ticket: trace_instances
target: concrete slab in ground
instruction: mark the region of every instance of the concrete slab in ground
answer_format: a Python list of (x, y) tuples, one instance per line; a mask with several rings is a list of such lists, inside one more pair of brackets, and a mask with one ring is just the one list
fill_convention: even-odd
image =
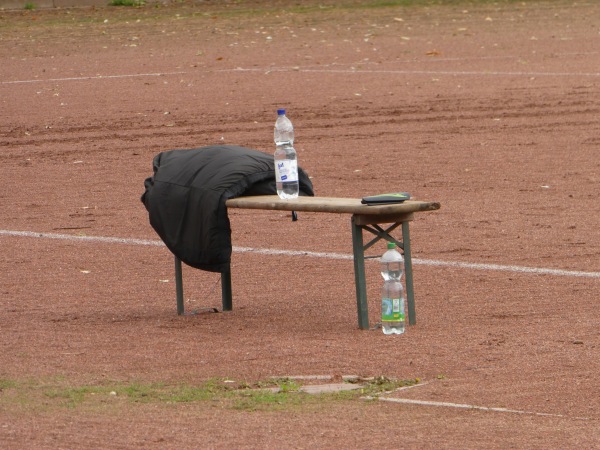
[(311, 385), (303, 386), (299, 389), (301, 393), (302, 392), (310, 394), (332, 393), (337, 392), (346, 391), (359, 389), (365, 387), (359, 384), (339, 383), (335, 383), (331, 384)]
[[(365, 386), (360, 384), (344, 383), (328, 383), (330, 384), (311, 385), (301, 386), (298, 390), (293, 392), (299, 392), (316, 395), (316, 394), (331, 393), (353, 390), (359, 389)], [(261, 389), (262, 390), (267, 390), (276, 393), (284, 392), (284, 389), (277, 387), (271, 387), (273, 388)]]

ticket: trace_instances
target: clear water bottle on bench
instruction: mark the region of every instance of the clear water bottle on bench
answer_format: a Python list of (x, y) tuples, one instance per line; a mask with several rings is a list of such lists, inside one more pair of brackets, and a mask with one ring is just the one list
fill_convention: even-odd
[(285, 113), (285, 109), (279, 109), (277, 112), (278, 116), (274, 128), (274, 140), (276, 145), (276, 149), (274, 155), (274, 159), (276, 178), (276, 187), (279, 197), (283, 199), (292, 199), (297, 198), (299, 193), (298, 168), (296, 151), (293, 146), (294, 138), (294, 130), (291, 122)]
[(382, 329), (384, 334), (401, 334), (405, 332), (405, 297), (404, 290), (401, 279), (403, 273), (404, 265), (403, 257), (396, 248), (396, 244), (391, 242), (387, 244), (387, 250), (380, 259), (381, 269), (381, 273), (384, 279), (382, 291)]

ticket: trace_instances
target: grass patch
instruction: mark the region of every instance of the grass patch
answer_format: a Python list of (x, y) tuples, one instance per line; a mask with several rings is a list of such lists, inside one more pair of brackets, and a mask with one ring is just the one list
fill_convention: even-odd
[(28, 2), (26, 4), (25, 2), (24, 9), (27, 10), (34, 10), (36, 7), (34, 3)]
[(94, 386), (68, 387), (42, 387), (42, 394), (49, 399), (54, 401), (56, 405), (70, 408), (74, 408), (82, 404), (88, 398), (93, 395), (109, 395), (110, 391), (108, 387)]
[[(523, 0), (342, 0), (338, 1), (328, 0), (321, 2), (289, 2), (285, 4), (278, 3), (274, 5), (267, 2), (260, 4), (248, 1), (195, 3), (184, 0), (177, 0), (165, 8), (158, 2), (147, 5), (145, 0), (107, 0), (108, 9), (87, 10), (71, 12), (64, 14), (41, 16), (36, 18), (35, 26), (43, 25), (57, 27), (76, 24), (104, 25), (107, 17), (112, 25), (138, 20), (153, 22), (171, 21), (175, 11), (178, 20), (200, 20), (212, 22), (216, 19), (254, 19), (278, 21), (280, 14), (286, 14), (286, 20), (306, 20), (306, 16), (315, 21), (331, 20), (333, 15), (342, 12), (355, 12), (359, 14), (364, 10), (377, 10), (428, 7), (461, 6), (465, 7), (513, 5), (521, 5)], [(30, 21), (12, 20), (0, 22), (0, 30), (12, 29), (24, 26), (33, 26)], [(550, 0), (529, 0), (527, 4), (546, 3)], [(26, 10), (36, 7), (31, 1), (25, 5)], [(107, 14), (112, 9), (112, 14)]]
[(360, 382), (363, 388), (357, 390), (311, 394), (302, 391), (302, 383), (286, 378), (265, 380), (256, 382), (236, 382), (221, 378), (210, 379), (198, 385), (181, 384), (169, 385), (162, 383), (106, 383), (99, 385), (71, 385), (67, 380), (56, 380), (52, 382), (22, 381), (0, 379), (0, 409), (7, 411), (26, 410), (39, 412), (66, 409), (94, 409), (131, 404), (175, 405), (184, 403), (202, 405), (224, 409), (251, 411), (267, 411), (292, 410), (335, 402), (354, 401), (364, 396), (374, 397), (401, 387), (416, 384), (419, 380), (395, 380), (383, 377), (379, 377)]
[(145, 5), (145, 1), (143, 0), (111, 0), (110, 5), (111, 6), (135, 7), (140, 7)]
[(17, 383), (13, 380), (4, 379), (0, 379), (0, 392), (6, 389), (8, 389), (13, 388), (17, 386)]
[(404, 387), (417, 385), (420, 381), (418, 378), (413, 380), (402, 380), (392, 379), (382, 376), (380, 376), (366, 382), (366, 387), (361, 390), (362, 391), (361, 395), (377, 397), (378, 396), (398, 389)]

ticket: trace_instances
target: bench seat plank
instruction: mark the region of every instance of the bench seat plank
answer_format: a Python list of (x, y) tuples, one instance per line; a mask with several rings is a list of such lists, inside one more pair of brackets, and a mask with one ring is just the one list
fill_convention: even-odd
[(440, 203), (412, 200), (408, 200), (401, 203), (371, 206), (362, 204), (360, 199), (348, 198), (315, 197), (301, 196), (295, 199), (281, 199), (276, 195), (268, 195), (264, 196), (251, 196), (234, 198), (226, 201), (226, 206), (230, 208), (276, 210), (335, 213), (348, 213), (358, 215), (386, 215), (390, 216), (421, 211), (432, 211), (440, 208)]

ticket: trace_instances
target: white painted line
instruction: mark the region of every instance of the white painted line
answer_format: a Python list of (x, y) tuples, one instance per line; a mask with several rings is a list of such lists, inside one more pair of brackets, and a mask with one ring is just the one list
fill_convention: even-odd
[[(600, 278), (600, 272), (591, 272), (544, 268), (539, 268), (522, 266), (474, 263), (423, 259), (412, 258), (413, 264), (429, 265), (433, 266), (452, 267), (466, 269), (515, 272), (520, 273), (541, 274), (563, 276)], [(319, 258), (347, 260), (353, 260), (353, 254), (332, 253), (271, 249), (265, 248), (265, 249), (245, 247), (237, 247), (233, 247), (234, 252), (245, 253), (243, 252), (271, 255), (300, 256), (305, 256)]]
[(414, 264), (418, 264), (435, 266), (454, 267), (480, 270), (503, 271), (523, 273), (540, 274), (564, 276), (581, 277), (600, 278), (600, 272), (589, 272), (568, 270), (544, 268), (540, 268), (511, 265), (506, 265), (475, 263), (444, 261), (423, 259), (413, 260)]
[[(413, 258), (413, 264), (481, 270), (504, 271), (517, 273), (594, 278), (600, 278), (600, 272), (591, 272), (544, 268), (509, 265), (489, 264), (434, 260)], [(145, 240), (141, 239), (95, 236), (85, 236), (65, 234), (24, 231), (0, 230), (0, 236), (7, 236), (52, 239), (93, 242), (99, 242), (113, 244), (141, 245), (148, 246), (165, 246), (161, 240)], [(287, 250), (263, 248), (241, 247), (233, 246), (233, 253), (254, 253), (275, 256), (302, 256), (327, 259), (352, 260), (354, 255), (330, 252), (318, 252), (295, 250)]]
[[(600, 77), (600, 72), (524, 72), (502, 71), (451, 71), (429, 70), (370, 70), (342, 69), (310, 68), (284, 67), (246, 68), (238, 67), (236, 68), (219, 70), (216, 72), (260, 72), (264, 73), (275, 72), (331, 73), (348, 74), (380, 74), (403, 75), (441, 75), (464, 76), (512, 76), (535, 77), (539, 76), (556, 77)], [(54, 82), (82, 81), (146, 77), (156, 77), (185, 74), (190, 73), (185, 71), (178, 71), (174, 72), (147, 73), (135, 74), (104, 75), (73, 77), (0, 81), (0, 85), (29, 84), (33, 83)], [(515, 59), (511, 56), (501, 56), (503, 57), (475, 58), (449, 58), (433, 60), (426, 62), (437, 62), (460, 61), (472, 59)], [(572, 55), (584, 55), (588, 53), (575, 53)], [(410, 60), (405, 62), (419, 62)], [(598, 52), (589, 52), (590, 55)], [(366, 64), (361, 61), (361, 65)]]
[(102, 75), (82, 77), (68, 77), (64, 78), (42, 79), (17, 80), (9, 81), (1, 81), (0, 84), (25, 84), (29, 83), (52, 82), (79, 81), (109, 79), (135, 78), (138, 77), (156, 77), (173, 75), (184, 74), (188, 72), (167, 72), (163, 73), (153, 73), (133, 74), (111, 75)]
[(424, 386), (429, 384), (429, 382), (427, 381), (419, 381), (417, 384), (405, 386), (401, 387), (389, 392), (385, 392), (388, 393), (393, 393), (406, 390), (412, 389)]
[(125, 238), (94, 236), (83, 236), (66, 234), (48, 233), (43, 233), (27, 231), (22, 231), (0, 230), (0, 235), (9, 236), (24, 237), (50, 239), (77, 241), (99, 242), (106, 243), (114, 243), (135, 245), (158, 246), (164, 246), (163, 242), (159, 240), (148, 240)]
[(379, 397), (379, 400), (389, 402), (424, 406), (443, 407), (451, 408), (475, 410), (491, 412), (497, 412), (517, 414), (549, 417), (566, 418), (578, 420), (593, 420), (588, 417), (573, 417), (560, 414), (534, 412), (532, 411), (517, 410), (505, 408), (479, 406), (475, 405), (445, 402), (431, 401), (411, 399), (394, 398), (386, 397)]
[(383, 395), (388, 395), (401, 391), (417, 388), (427, 385), (430, 382), (424, 381), (426, 382), (419, 382), (416, 384), (405, 386), (389, 391), (382, 392), (379, 397), (373, 397), (369, 396), (363, 398), (366, 399), (372, 400), (376, 398), (381, 399)]
[(362, 74), (376, 74), (399, 75), (440, 75), (463, 76), (506, 76), (529, 77), (538, 77), (542, 76), (546, 77), (600, 77), (600, 72), (524, 72), (502, 71), (451, 71), (429, 70), (366, 70), (344, 69), (307, 69), (288, 67), (243, 68), (239, 67), (234, 69), (224, 69), (223, 72), (262, 72), (266, 73), (273, 72), (291, 72), (314, 73)]
[(352, 260), (354, 255), (329, 252), (319, 252), (303, 251), (293, 250), (265, 249), (246, 247), (238, 247), (234, 246), (233, 248), (234, 252), (241, 253), (254, 253), (270, 255), (300, 256), (306, 256), (318, 258), (333, 259)]

